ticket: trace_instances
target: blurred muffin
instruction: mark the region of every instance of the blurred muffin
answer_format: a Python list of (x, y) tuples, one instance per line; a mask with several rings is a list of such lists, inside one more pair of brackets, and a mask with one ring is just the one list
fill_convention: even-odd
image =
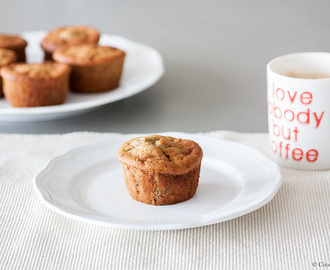
[[(5, 66), (14, 62), (17, 60), (17, 55), (14, 51), (6, 49), (4, 49), (0, 48), (0, 70), (1, 68), (1, 67)], [(0, 75), (0, 97), (4, 96), (3, 95), (2, 86), (2, 79)]]
[(76, 26), (66, 26), (54, 29), (47, 34), (41, 41), (41, 46), (45, 53), (45, 60), (52, 60), (52, 53), (57, 49), (65, 45), (71, 45), (94, 44), (98, 44), (99, 39), (101, 34), (95, 29), (91, 27), (80, 25)]
[(203, 153), (201, 147), (194, 141), (175, 138), (167, 136), (151, 135), (152, 136), (134, 138), (126, 142), (118, 149), (117, 156), (123, 167), (125, 183), (129, 193), (133, 199), (147, 204), (158, 205), (166, 205), (178, 203), (192, 198), (196, 192), (199, 180), (201, 164)]
[(124, 52), (116, 48), (106, 46), (92, 45), (83, 45), (79, 46), (68, 46), (59, 48), (54, 52), (53, 57), (55, 61), (68, 64), (72, 67), (72, 71), (70, 79), (70, 89), (73, 91), (85, 93), (91, 93), (107, 91), (115, 88), (118, 86), (121, 76), (123, 68), (125, 56)]
[(69, 76), (71, 69), (68, 65), (54, 62), (45, 62), (43, 63), (28, 64), (26, 63), (14, 63), (4, 67), (0, 70), (3, 81), (3, 91), (6, 99), (13, 107), (26, 107), (47, 106), (60, 104), (64, 102), (69, 88)]
[(14, 35), (0, 34), (0, 48), (9, 49), (15, 51), (15, 52), (17, 55), (17, 62), (25, 62), (26, 60), (26, 58), (25, 49), (28, 44), (27, 43), (24, 39), (18, 36)]

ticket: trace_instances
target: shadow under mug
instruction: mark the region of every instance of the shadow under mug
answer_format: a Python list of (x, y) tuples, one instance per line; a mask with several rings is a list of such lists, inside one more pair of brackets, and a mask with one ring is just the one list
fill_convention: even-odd
[(292, 54), (281, 56), (270, 61), (267, 66), (267, 90), (268, 112), (268, 129), (270, 140), (270, 154), (272, 159), (281, 165), (297, 169), (318, 170), (330, 169), (330, 53), (316, 52), (305, 52)]

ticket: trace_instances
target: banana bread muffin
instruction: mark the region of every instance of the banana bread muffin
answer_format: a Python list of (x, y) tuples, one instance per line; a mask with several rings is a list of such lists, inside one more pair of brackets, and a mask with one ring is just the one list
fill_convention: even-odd
[(193, 197), (196, 192), (198, 185), (203, 154), (201, 147), (194, 141), (158, 135), (150, 135), (152, 136), (134, 138), (124, 143), (119, 149), (117, 155), (118, 159), (122, 162), (125, 183), (129, 193), (133, 199), (147, 204), (156, 205), (166, 205), (173, 204), (185, 201)]
[(72, 71), (70, 81), (70, 89), (73, 91), (85, 93), (90, 93), (101, 92), (111, 90), (118, 86), (121, 76), (123, 68), (125, 56), (124, 52), (116, 48), (106, 46), (92, 45), (83, 45), (79, 46), (68, 46), (60, 48), (54, 52), (53, 57), (55, 61), (68, 64), (72, 67)]
[[(0, 48), (0, 68), (11, 63), (15, 62), (17, 59), (17, 55), (14, 51), (6, 49), (4, 49)], [(4, 96), (3, 95), (2, 86), (2, 79), (0, 75), (0, 97)]]
[(0, 48), (9, 49), (15, 51), (15, 52), (17, 55), (17, 61), (20, 62), (25, 62), (26, 60), (26, 58), (25, 49), (28, 44), (27, 43), (24, 39), (18, 36), (14, 35), (1, 34), (0, 37)]
[(46, 62), (42, 63), (29, 64), (25, 63), (14, 63), (4, 67), (1, 70), (1, 75), (3, 79), (3, 91), (6, 99), (13, 107), (30, 107), (56, 105), (63, 103), (67, 95), (69, 88), (69, 80), (70, 68), (68, 65), (54, 62)]
[(47, 34), (41, 41), (41, 46), (45, 53), (45, 60), (52, 60), (52, 53), (57, 49), (62, 46), (67, 45), (71, 45), (94, 44), (98, 44), (99, 39), (101, 34), (95, 29), (88, 26), (78, 25), (75, 26), (66, 26), (54, 29)]

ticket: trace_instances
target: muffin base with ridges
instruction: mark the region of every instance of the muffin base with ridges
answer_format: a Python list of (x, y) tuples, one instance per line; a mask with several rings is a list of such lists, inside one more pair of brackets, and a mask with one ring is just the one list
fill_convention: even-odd
[(28, 64), (18, 63), (14, 63), (4, 67), (0, 71), (3, 81), (3, 92), (6, 99), (13, 107), (31, 107), (48, 106), (61, 104), (65, 101), (69, 88), (69, 76), (71, 69), (68, 65), (52, 62), (44, 62), (42, 63)]
[(55, 83), (42, 85), (40, 84), (36, 85), (32, 83), (26, 82), (20, 82), (12, 81), (4, 79), (3, 85), (3, 89), (4, 95), (7, 101), (14, 107), (34, 107), (45, 106), (58, 105), (64, 103), (69, 89), (68, 86), (68, 78), (63, 78)]
[(118, 58), (113, 61), (108, 63), (91, 66), (72, 66), (72, 71), (70, 81), (70, 89), (75, 92), (87, 93), (91, 93), (102, 92), (112, 90), (118, 87), (122, 72), (124, 63), (124, 58)]
[(189, 172), (182, 175), (176, 175), (164, 174), (156, 172), (146, 172), (124, 164), (123, 167), (124, 177), (126, 186), (131, 197), (137, 201), (152, 205), (169, 205), (178, 203), (189, 200), (195, 195), (198, 185), (200, 174), (200, 166), (198, 166)]

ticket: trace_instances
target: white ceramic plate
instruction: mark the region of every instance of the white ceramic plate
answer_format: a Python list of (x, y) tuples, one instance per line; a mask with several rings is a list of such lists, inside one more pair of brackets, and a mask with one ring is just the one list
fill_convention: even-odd
[(190, 139), (199, 143), (204, 153), (199, 186), (195, 195), (192, 199), (181, 203), (165, 206), (154, 206), (141, 203), (134, 200), (129, 195), (124, 182), (121, 165), (116, 157), (116, 153), (121, 144), (131, 138), (142, 135), (136, 134), (122, 135), (96, 144), (74, 149), (65, 154), (50, 161), (34, 180), (34, 186), (41, 201), (51, 209), (67, 217), (86, 222), (119, 228), (147, 230), (163, 230), (189, 228), (217, 223), (232, 219), (248, 213), (257, 209), (269, 202), (275, 195), (281, 184), (281, 175), (277, 165), (254, 149), (242, 144), (221, 140), (210, 136), (170, 132), (164, 134), (176, 137)]
[[(100, 39), (100, 44), (116, 47), (126, 52), (126, 55), (123, 72), (119, 87), (114, 90), (108, 92), (93, 94), (82, 94), (70, 92), (64, 104), (53, 106), (26, 108), (17, 108), (11, 107), (9, 103), (3, 98), (0, 99), (0, 120), (7, 121), (16, 121), (25, 122), (40, 121), (65, 118), (88, 112), (94, 110), (100, 106), (126, 98), (136, 94), (148, 88), (154, 84), (160, 79), (164, 72), (163, 61), (161, 55), (154, 49), (145, 45), (134, 42), (122, 37), (103, 34)], [(40, 46), (40, 41), (47, 32), (41, 31), (23, 33), (22, 37), (26, 39), (29, 45), (26, 50), (27, 58), (27, 62), (39, 62), (43, 61), (44, 54)]]

